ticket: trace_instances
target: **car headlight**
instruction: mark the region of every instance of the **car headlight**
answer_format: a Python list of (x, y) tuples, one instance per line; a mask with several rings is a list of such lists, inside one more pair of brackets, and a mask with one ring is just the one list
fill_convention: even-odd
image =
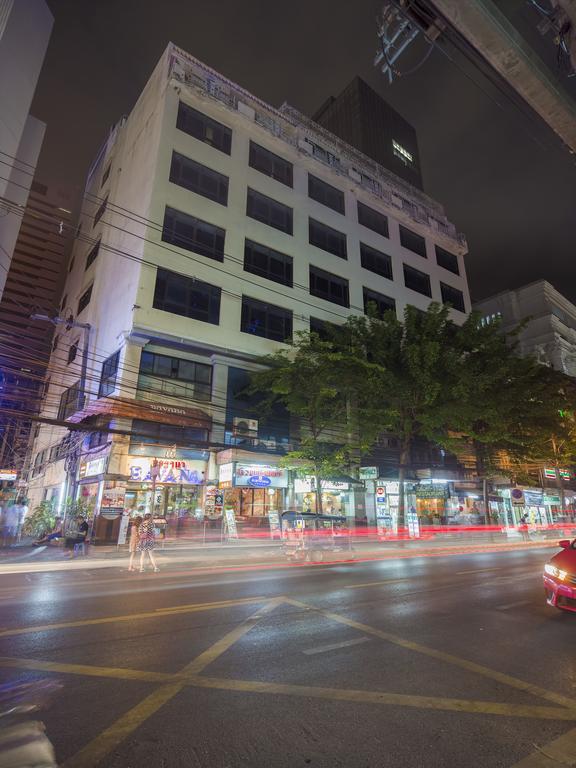
[(546, 564), (544, 568), (545, 572), (550, 575), (562, 581), (568, 576), (567, 572), (562, 570), (551, 564)]

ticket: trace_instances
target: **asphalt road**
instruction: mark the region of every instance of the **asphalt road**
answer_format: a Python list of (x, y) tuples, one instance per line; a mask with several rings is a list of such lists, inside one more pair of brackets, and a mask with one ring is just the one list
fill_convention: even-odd
[(4, 575), (0, 583), (0, 679), (57, 677), (64, 685), (43, 717), (61, 766), (123, 768), (297, 768), (403, 768), (414, 766), (468, 768), (555, 768), (576, 763), (576, 616), (550, 609), (544, 603), (541, 579), (542, 566), (554, 550), (539, 550), (409, 558), (377, 562), (202, 573), (174, 565), (157, 574), (131, 574), (115, 568)]

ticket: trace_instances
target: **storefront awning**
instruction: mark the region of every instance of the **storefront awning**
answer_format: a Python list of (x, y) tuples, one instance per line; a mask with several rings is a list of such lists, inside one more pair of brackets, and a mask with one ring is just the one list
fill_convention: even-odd
[(91, 416), (104, 416), (110, 418), (122, 418), (137, 419), (168, 424), (210, 430), (212, 421), (211, 417), (199, 409), (143, 400), (137, 400), (112, 397), (106, 397), (88, 401), (83, 408), (69, 417), (67, 421), (78, 423)]

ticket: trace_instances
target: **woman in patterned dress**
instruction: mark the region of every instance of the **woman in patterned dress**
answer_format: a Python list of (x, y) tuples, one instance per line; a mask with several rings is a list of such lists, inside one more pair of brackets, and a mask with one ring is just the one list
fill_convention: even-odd
[(142, 523), (138, 529), (138, 540), (137, 549), (140, 553), (140, 573), (144, 572), (144, 564), (145, 554), (148, 553), (154, 572), (158, 572), (158, 568), (153, 554), (153, 550), (155, 546), (155, 537), (154, 526), (151, 513), (146, 513)]

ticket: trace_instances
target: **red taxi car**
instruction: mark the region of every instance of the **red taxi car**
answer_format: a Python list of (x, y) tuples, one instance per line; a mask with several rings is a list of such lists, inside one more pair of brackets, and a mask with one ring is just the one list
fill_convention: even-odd
[(544, 568), (544, 585), (547, 603), (562, 610), (576, 612), (576, 540), (563, 540), (558, 543), (562, 551), (553, 556)]

